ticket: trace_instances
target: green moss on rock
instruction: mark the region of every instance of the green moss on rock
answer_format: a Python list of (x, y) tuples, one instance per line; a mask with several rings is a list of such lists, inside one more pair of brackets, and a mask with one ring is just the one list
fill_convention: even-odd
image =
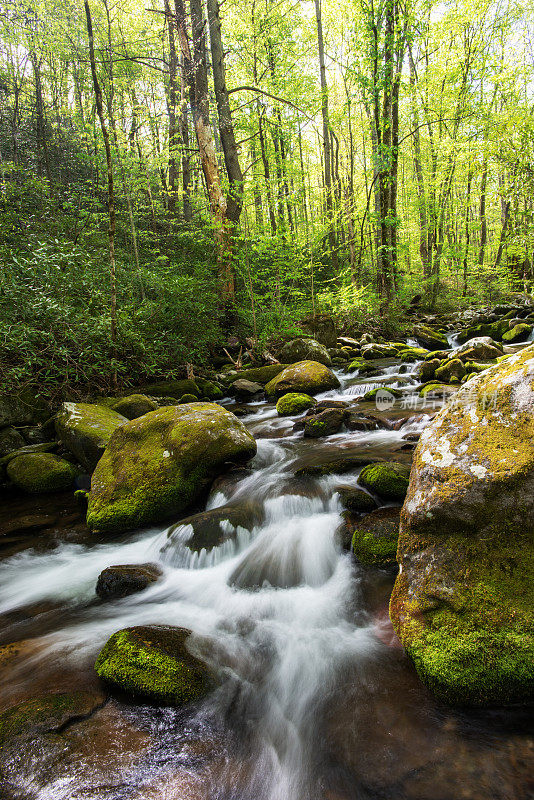
[(424, 682), (445, 702), (464, 705), (479, 705), (528, 701), (534, 699), (534, 460), (534, 347), (530, 347), (471, 378), (458, 392), (454, 403), (444, 408), (424, 431), (414, 454), (412, 477), (401, 519), (398, 555), (401, 568), (391, 599), (390, 614), (394, 627)]
[(158, 404), (151, 398), (146, 395), (140, 394), (132, 394), (119, 400), (112, 405), (112, 409), (128, 419), (135, 419), (158, 408)]
[(188, 648), (188, 641), (192, 631), (168, 626), (139, 626), (118, 631), (108, 641), (100, 653), (95, 664), (95, 669), (100, 678), (133, 695), (145, 697), (167, 704), (179, 706), (203, 698), (214, 686), (214, 675), (201, 660), (192, 655)]
[(196, 402), (189, 404), (163, 407), (117, 428), (96, 468), (92, 478), (87, 517), (87, 525), (94, 531), (115, 533), (151, 524), (183, 511), (207, 489), (213, 479), (225, 469), (228, 463), (242, 463), (256, 454), (256, 441), (242, 423), (232, 414), (216, 404)]
[(295, 393), (287, 393), (278, 400), (276, 407), (277, 412), (279, 416), (290, 416), (299, 414), (314, 406), (317, 401), (307, 394)]
[(58, 456), (51, 453), (28, 453), (17, 456), (9, 461), (6, 471), (10, 481), (18, 487), (29, 493), (46, 493), (64, 490), (71, 487), (78, 472), (74, 465)]
[(363, 468), (358, 479), (361, 485), (385, 499), (402, 501), (406, 494), (409, 480), (410, 468), (406, 465), (396, 462), (382, 462), (384, 463), (371, 464)]
[(339, 381), (332, 371), (322, 364), (314, 361), (301, 361), (286, 368), (281, 372), (266, 385), (265, 390), (269, 397), (278, 398), (290, 392), (295, 392), (313, 395), (341, 386)]
[(358, 524), (353, 534), (351, 548), (354, 555), (361, 563), (367, 566), (388, 567), (396, 564), (396, 558), (399, 530), (400, 508), (388, 508), (380, 508), (365, 516)]
[(56, 418), (55, 424), (57, 434), (64, 444), (76, 457), (79, 462), (89, 471), (93, 470), (104, 451), (113, 433), (122, 425), (128, 421), (126, 417), (111, 409), (99, 404), (77, 403), (64, 403)]

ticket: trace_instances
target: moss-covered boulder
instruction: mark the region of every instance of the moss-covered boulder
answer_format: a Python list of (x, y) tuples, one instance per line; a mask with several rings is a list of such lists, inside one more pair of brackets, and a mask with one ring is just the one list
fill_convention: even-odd
[(18, 455), (9, 461), (6, 468), (7, 475), (10, 481), (19, 488), (30, 493), (47, 493), (65, 490), (71, 487), (78, 472), (74, 465), (54, 454), (45, 452), (43, 453), (29, 453)]
[(362, 346), (361, 350), (362, 356), (366, 361), (385, 358), (395, 358), (399, 352), (399, 346), (392, 344), (369, 343)]
[(203, 698), (214, 685), (214, 676), (205, 664), (189, 651), (190, 630), (168, 626), (139, 626), (118, 631), (108, 641), (100, 653), (95, 664), (95, 670), (101, 679), (134, 696), (146, 697), (170, 705), (180, 705)]
[(440, 382), (447, 383), (459, 383), (466, 374), (466, 370), (464, 365), (460, 359), (455, 358), (450, 360), (449, 360), (436, 369), (434, 377)]
[(517, 324), (511, 329), (503, 334), (502, 341), (506, 344), (513, 344), (526, 341), (529, 337), (532, 331), (532, 326), (524, 323)]
[(413, 362), (424, 359), (428, 355), (429, 351), (428, 349), (420, 347), (407, 347), (399, 350), (399, 355), (402, 361), (407, 362)]
[(490, 361), (497, 358), (502, 355), (503, 351), (502, 345), (489, 337), (478, 337), (467, 341), (458, 349), (454, 352), (454, 357), (461, 359), (464, 363), (471, 360), (478, 361)]
[(390, 613), (395, 629), (425, 683), (444, 701), (460, 704), (491, 704), (533, 699), (534, 693), (534, 447), (534, 350), (531, 346), (471, 379), (457, 392), (455, 404), (444, 408), (424, 431), (416, 450), (408, 495), (402, 513), (398, 555), (401, 569), (391, 600)]
[(195, 382), (200, 390), (202, 396), (211, 400), (217, 400), (222, 398), (224, 394), (221, 387), (215, 381), (199, 378), (195, 378)]
[(431, 381), (424, 386), (423, 386), (419, 392), (419, 396), (422, 398), (426, 398), (430, 395), (444, 397), (447, 389), (447, 385), (436, 381)]
[(434, 358), (423, 362), (418, 369), (418, 373), (420, 378), (422, 382), (427, 382), (431, 380), (435, 377), (436, 370), (440, 367), (441, 362), (438, 358)]
[[(183, 405), (181, 404), (186, 404), (198, 402), (198, 398), (194, 396), (196, 395), (190, 394), (184, 394), (177, 402), (176, 404)], [(169, 403), (169, 405), (173, 404), (175, 403)]]
[(274, 378), (288, 366), (288, 364), (271, 364), (260, 367), (256, 367), (244, 369), (238, 371), (232, 370), (231, 376), (228, 381), (231, 382), (237, 378), (241, 378), (255, 382), (260, 383), (264, 385)]
[(364, 401), (371, 401), (377, 399), (377, 394), (380, 395), (386, 391), (392, 398), (397, 399), (402, 397), (402, 392), (395, 388), (384, 385), (384, 386), (374, 388), (365, 393), (361, 399)]
[(310, 415), (304, 422), (304, 436), (308, 438), (318, 438), (331, 435), (339, 432), (342, 427), (344, 420), (345, 412), (343, 408), (326, 408)]
[(359, 521), (353, 533), (351, 547), (353, 553), (359, 562), (367, 566), (386, 567), (395, 565), (399, 532), (400, 514), (400, 507), (387, 507), (375, 510), (368, 514)]
[(448, 348), (448, 342), (446, 336), (440, 332), (436, 331), (425, 325), (421, 324), (416, 326), (414, 330), (414, 336), (422, 347), (427, 348), (432, 351)]
[(284, 344), (279, 353), (280, 360), (284, 363), (289, 364), (293, 364), (305, 360), (309, 360), (321, 363), (327, 366), (331, 366), (331, 357), (326, 347), (314, 339), (310, 338), (298, 338)]
[(138, 418), (149, 412), (158, 409), (158, 404), (152, 398), (142, 394), (132, 394), (119, 400), (113, 404), (112, 409), (123, 416), (130, 420)]
[(222, 472), (227, 464), (245, 462), (256, 454), (255, 439), (235, 416), (217, 404), (197, 402), (183, 405), (163, 407), (119, 427), (111, 438), (108, 445), (93, 474), (88, 505), (87, 524), (95, 532), (119, 532), (157, 522), (179, 513), (200, 497), (214, 478)]
[(57, 434), (64, 444), (75, 456), (81, 465), (89, 471), (93, 470), (101, 457), (113, 433), (122, 425), (128, 422), (127, 418), (104, 405), (65, 402), (57, 415), (55, 423)]
[(314, 361), (301, 361), (286, 368), (281, 372), (266, 385), (265, 390), (268, 396), (277, 399), (290, 392), (294, 392), (314, 395), (340, 386), (339, 381), (333, 372), (324, 365)]
[(279, 416), (290, 416), (299, 414), (313, 407), (317, 401), (309, 395), (301, 393), (287, 393), (280, 398), (276, 405), (276, 409)]
[(406, 495), (409, 479), (410, 469), (407, 465), (397, 462), (382, 462), (384, 463), (370, 464), (364, 467), (361, 472), (358, 479), (360, 485), (366, 488), (380, 497), (386, 500), (402, 501)]
[(341, 485), (336, 487), (335, 491), (339, 494), (342, 506), (349, 511), (355, 513), (364, 513), (372, 511), (377, 507), (376, 501), (369, 493), (358, 487), (350, 485)]

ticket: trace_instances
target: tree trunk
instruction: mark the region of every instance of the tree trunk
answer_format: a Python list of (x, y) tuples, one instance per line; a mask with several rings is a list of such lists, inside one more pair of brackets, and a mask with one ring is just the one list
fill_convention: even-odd
[[(91, 13), (88, 0), (84, 0), (88, 36), (90, 61), (95, 97), (96, 107), (102, 133), (106, 155), (107, 169), (108, 203), (108, 216), (109, 220), (108, 231), (109, 256), (110, 268), (110, 329), (111, 341), (114, 349), (116, 348), (117, 338), (117, 305), (116, 272), (114, 242), (116, 226), (112, 161), (109, 135), (104, 116), (102, 94), (97, 74)], [(116, 384), (116, 371), (113, 375)]]

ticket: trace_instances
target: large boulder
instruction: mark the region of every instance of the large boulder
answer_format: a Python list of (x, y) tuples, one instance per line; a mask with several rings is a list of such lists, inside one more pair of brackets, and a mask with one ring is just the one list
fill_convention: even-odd
[(8, 478), (17, 487), (29, 493), (46, 493), (65, 490), (71, 487), (78, 472), (74, 465), (58, 456), (51, 453), (45, 452), (41, 453), (23, 453), (10, 460), (6, 469)]
[(287, 364), (293, 364), (300, 361), (309, 360), (315, 361), (323, 364), (327, 366), (331, 366), (331, 358), (325, 346), (314, 339), (310, 338), (299, 338), (288, 342), (282, 347), (279, 354), (281, 361)]
[(75, 456), (81, 465), (89, 471), (93, 470), (101, 457), (113, 433), (122, 425), (128, 422), (126, 417), (103, 405), (65, 402), (57, 415), (55, 423), (57, 435), (63, 443)]
[(255, 439), (235, 416), (217, 404), (197, 402), (183, 405), (163, 407), (119, 427), (111, 438), (108, 445), (93, 474), (88, 505), (87, 524), (94, 531), (115, 533), (161, 521), (184, 510), (200, 497), (217, 475), (224, 471), (226, 464), (244, 462), (256, 454)]
[(123, 416), (130, 420), (135, 419), (158, 408), (158, 403), (149, 396), (142, 394), (133, 394), (122, 398), (113, 404), (112, 409)]
[(266, 385), (265, 390), (268, 396), (277, 399), (289, 392), (295, 392), (313, 395), (339, 387), (340, 383), (335, 374), (324, 365), (315, 361), (301, 361), (286, 368), (275, 377)]
[(474, 338), (469, 340), (454, 352), (454, 357), (459, 358), (464, 362), (469, 360), (478, 361), (489, 361), (497, 358), (501, 356), (503, 351), (502, 346), (489, 337), (485, 336)]
[(95, 664), (95, 670), (101, 679), (132, 695), (146, 697), (166, 704), (179, 705), (200, 699), (208, 693), (214, 684), (214, 677), (206, 665), (196, 656), (191, 653), (189, 648), (190, 630), (168, 626), (149, 625), (123, 629), (113, 634), (100, 653)]
[(534, 347), (530, 346), (469, 380), (457, 393), (453, 404), (447, 405), (425, 429), (415, 452), (409, 490), (402, 512), (398, 556), (400, 571), (391, 600), (390, 613), (395, 629), (423, 680), (445, 701), (461, 704), (503, 703), (533, 698), (534, 686), (534, 447)]
[(446, 336), (440, 332), (436, 331), (425, 325), (422, 324), (415, 327), (414, 331), (414, 335), (418, 342), (421, 346), (430, 350), (448, 349), (448, 342)]

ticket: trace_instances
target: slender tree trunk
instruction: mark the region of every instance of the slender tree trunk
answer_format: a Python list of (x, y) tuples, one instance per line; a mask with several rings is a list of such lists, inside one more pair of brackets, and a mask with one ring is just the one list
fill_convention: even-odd
[(473, 174), (472, 170), (468, 170), (467, 189), (465, 221), (465, 245), (463, 263), (463, 296), (467, 296), (468, 278), (468, 265), (470, 241), (469, 210), (470, 211), (471, 186), (472, 182)]
[(169, 0), (164, 0), (164, 5), (168, 30), (169, 54), (169, 61), (168, 108), (169, 127), (168, 134), (169, 138), (168, 179), (169, 194), (167, 203), (169, 211), (173, 216), (176, 212), (177, 193), (176, 188), (178, 176), (177, 164), (178, 136), (176, 113), (178, 89), (177, 77), (178, 73), (178, 61), (176, 50), (174, 31), (175, 27), (175, 21), (170, 9)]
[(323, 151), (324, 173), (325, 203), (327, 219), (329, 247), (333, 271), (338, 273), (338, 257), (333, 215), (333, 201), (332, 194), (330, 125), (328, 103), (328, 88), (326, 78), (326, 73), (322, 19), (321, 0), (315, 0), (315, 5), (317, 28), (318, 51), (320, 72), (322, 125), (323, 129)]
[[(117, 338), (117, 299), (115, 253), (114, 244), (116, 225), (113, 175), (111, 149), (109, 135), (104, 116), (102, 94), (97, 74), (91, 13), (88, 0), (84, 1), (88, 36), (91, 71), (93, 82), (97, 112), (100, 123), (106, 155), (107, 169), (108, 203), (108, 216), (109, 220), (108, 231), (109, 256), (110, 268), (110, 329), (111, 341), (114, 349), (116, 348)], [(116, 382), (116, 374), (114, 370), (114, 382)]]

